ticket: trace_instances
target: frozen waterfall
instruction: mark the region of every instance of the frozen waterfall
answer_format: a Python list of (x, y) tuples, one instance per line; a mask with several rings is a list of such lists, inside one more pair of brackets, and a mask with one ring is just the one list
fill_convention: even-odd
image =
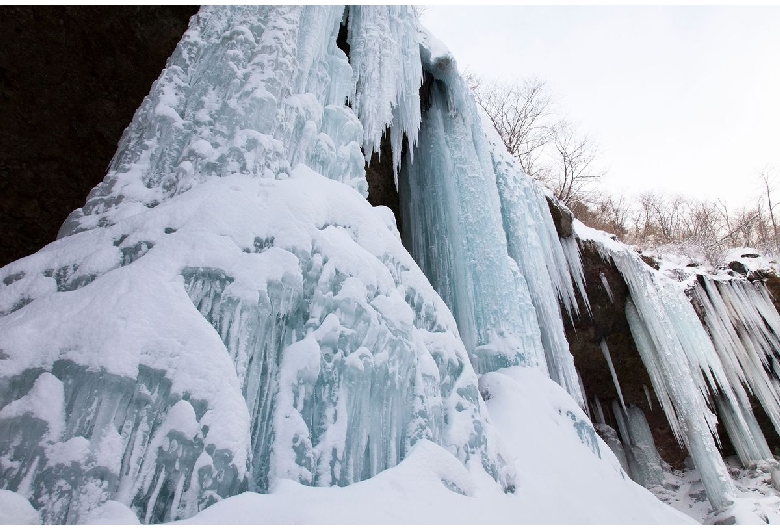
[[(62, 226), (57, 242), (0, 270), (0, 487), (27, 498), (46, 523), (80, 523), (112, 501), (128, 508), (145, 524), (188, 518), (221, 500), (248, 491), (266, 493), (286, 478), (305, 486), (349, 486), (396, 467), (417, 449), (417, 459), (451, 460), (469, 472), (439, 481), (452, 494), (469, 496), (476, 475), (508, 499), (517, 494), (527, 454), (516, 456), (496, 428), (517, 429), (516, 417), (532, 418), (547, 429), (535, 443), (542, 445), (551, 431), (620, 491), (629, 483), (620, 466), (646, 485), (659, 484), (661, 463), (644, 413), (624, 400), (607, 341), (597, 339), (621, 398), (613, 407), (623, 441), (605, 422), (601, 403), (596, 399), (597, 428), (588, 420), (586, 395), (566, 335), (566, 323), (591, 312), (577, 240), (592, 233), (578, 224), (576, 236), (558, 234), (550, 209), (557, 201), (521, 171), (476, 105), (447, 48), (420, 26), (411, 7), (397, 6), (242, 6), (202, 7), (125, 131), (105, 178)], [(648, 271), (635, 254), (617, 243), (600, 241), (602, 255), (616, 265), (631, 291), (625, 313), (652, 385), (678, 440), (688, 448), (716, 509), (737, 495), (716, 445), (716, 406), (743, 462), (774, 461), (751, 409), (748, 393), (756, 395), (780, 428), (780, 384), (767, 374), (778, 367), (780, 320), (765, 290), (748, 284), (697, 284), (695, 296), (706, 330), (682, 290)], [(365, 164), (376, 153), (391, 159), (403, 230), (388, 207), (369, 205)], [(517, 410), (503, 406), (524, 395)], [(614, 297), (603, 274), (600, 284)]]

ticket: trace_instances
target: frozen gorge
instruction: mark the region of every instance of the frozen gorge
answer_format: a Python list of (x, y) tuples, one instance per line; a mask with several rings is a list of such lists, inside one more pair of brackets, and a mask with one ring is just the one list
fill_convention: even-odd
[[(448, 49), (422, 28), (409, 7), (256, 6), (201, 8), (121, 140), (106, 177), (62, 226), (57, 242), (0, 270), (0, 512), (47, 523), (126, 522), (158, 523), (195, 517), (192, 522), (336, 522), (693, 523), (639, 486), (661, 486), (666, 472), (642, 407), (624, 398), (608, 340), (597, 342), (619, 398), (605, 403), (586, 391), (567, 341), (566, 324), (592, 312), (580, 252), (586, 243), (620, 272), (629, 295), (623, 310), (654, 395), (677, 441), (691, 456), (714, 515), (740, 522), (773, 522), (769, 501), (748, 498), (734, 483), (718, 449), (717, 423), (722, 422), (743, 466), (765, 469), (777, 481), (777, 464), (753, 412), (753, 397), (780, 432), (780, 320), (763, 282), (701, 276), (686, 285), (649, 268), (633, 250), (576, 222), (569, 234), (561, 234), (552, 210), (562, 211), (548, 192), (525, 176), (479, 113)], [(385, 205), (370, 205), (366, 165), (376, 153), (385, 159), (386, 176), (400, 206), (396, 215)], [(614, 298), (608, 279), (602, 274), (596, 287)]]

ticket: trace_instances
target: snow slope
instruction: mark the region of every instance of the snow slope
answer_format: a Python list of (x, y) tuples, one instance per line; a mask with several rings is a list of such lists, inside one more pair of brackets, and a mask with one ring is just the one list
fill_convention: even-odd
[(584, 445), (575, 428), (576, 421), (589, 422), (580, 411), (572, 418), (567, 411), (577, 410), (576, 405), (564, 390), (534, 369), (515, 367), (500, 370), (482, 377), (480, 384), (482, 394), (488, 396), (487, 406), (504, 446), (519, 471), (516, 491), (506, 494), (478, 468), (467, 469), (442, 448), (426, 442), (417, 446), (403, 463), (367, 481), (343, 488), (311, 488), (289, 481), (280, 481), (268, 495), (246, 493), (221, 502), (185, 522), (189, 524), (222, 524), (226, 521), (242, 524), (655, 524), (694, 524), (693, 520), (669, 507), (660, 504), (652, 494), (629, 480), (604, 442), (597, 438), (593, 447)]

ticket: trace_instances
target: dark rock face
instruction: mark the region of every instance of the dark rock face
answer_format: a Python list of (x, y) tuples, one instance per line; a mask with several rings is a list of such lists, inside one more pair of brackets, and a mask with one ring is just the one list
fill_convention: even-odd
[(83, 205), (90, 189), (102, 180), (122, 133), (186, 29), (190, 17), (197, 12), (197, 6), (67, 7), (0, 6), (0, 169), (0, 266), (32, 253), (55, 239), (59, 227), (71, 211)]
[(779, 314), (780, 312), (780, 277), (779, 277), (773, 273), (766, 271), (761, 271), (765, 274), (755, 276), (754, 278), (748, 278), (752, 281), (761, 280), (765, 280), (765, 285), (771, 296), (774, 305)]
[[(602, 338), (606, 341), (626, 405), (633, 404), (641, 408), (646, 417), (660, 456), (674, 468), (683, 469), (687, 451), (677, 443), (659, 402), (654, 393), (650, 379), (635, 345), (625, 314), (626, 299), (629, 295), (625, 282), (616, 267), (610, 262), (604, 262), (594, 246), (587, 242), (581, 245), (581, 254), (586, 283), (586, 290), (593, 314), (589, 315), (584, 311), (573, 323), (565, 317), (566, 332), (576, 367), (582, 379), (585, 393), (590, 404), (596, 395), (601, 402), (607, 423), (617, 431), (618, 426), (610, 405), (613, 400), (620, 400), (600, 344)], [(612, 301), (602, 283), (602, 273), (606, 279), (612, 293)], [(646, 386), (652, 401), (652, 410), (645, 393)]]
[[(400, 208), (399, 195), (396, 188), (392, 157), (392, 150), (389, 128), (382, 138), (379, 152), (373, 152), (370, 162), (366, 166), (366, 178), (368, 186), (368, 202), (373, 206), (387, 206), (394, 214), (399, 233), (403, 235), (402, 222)], [(407, 148), (406, 137), (404, 137), (403, 149), (404, 155)]]
[(548, 206), (557, 232), (559, 237), (566, 238), (571, 237), (573, 233), (572, 225), (573, 221), (573, 216), (571, 212), (563, 206), (547, 197)]
[(747, 275), (748, 271), (744, 264), (740, 262), (736, 261), (731, 261), (728, 265), (730, 269), (742, 275)]

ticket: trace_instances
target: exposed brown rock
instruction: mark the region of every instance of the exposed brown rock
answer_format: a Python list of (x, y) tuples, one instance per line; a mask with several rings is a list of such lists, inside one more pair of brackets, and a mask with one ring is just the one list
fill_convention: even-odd
[(546, 197), (549, 209), (552, 216), (555, 227), (559, 237), (566, 238), (571, 237), (573, 233), (572, 225), (573, 221), (573, 214), (567, 209), (548, 197)]
[[(603, 261), (595, 247), (586, 241), (580, 248), (586, 283), (586, 291), (591, 305), (592, 315), (582, 314), (571, 322), (565, 318), (567, 336), (577, 369), (582, 379), (588, 401), (592, 401), (595, 395), (600, 399), (608, 423), (617, 431), (618, 427), (609, 403), (619, 398), (606, 361), (600, 347), (602, 337), (607, 343), (626, 405), (631, 403), (641, 408), (646, 416), (660, 456), (674, 468), (683, 469), (687, 451), (678, 444), (654, 392), (646, 369), (636, 348), (625, 315), (625, 305), (629, 292), (624, 280), (613, 263)], [(614, 296), (611, 301), (601, 281), (601, 273), (606, 279)], [(646, 385), (653, 401), (651, 410), (644, 389)]]
[[(399, 233), (403, 234), (399, 197), (394, 178), (393, 161), (389, 130), (387, 130), (381, 141), (379, 153), (373, 153), (370, 163), (366, 165), (366, 178), (368, 186), (368, 202), (373, 206), (385, 205), (395, 214), (396, 223)], [(404, 136), (403, 149), (406, 150), (406, 140)]]
[(745, 265), (742, 263), (738, 261), (733, 261), (728, 264), (729, 268), (734, 271), (742, 275), (747, 275), (748, 271)]
[(780, 312), (780, 277), (771, 272), (767, 272), (765, 276), (765, 285), (771, 296), (774, 305), (779, 314)]
[(645, 264), (656, 270), (659, 270), (660, 266), (657, 260), (656, 261), (653, 257), (642, 254), (640, 254), (640, 257)]

